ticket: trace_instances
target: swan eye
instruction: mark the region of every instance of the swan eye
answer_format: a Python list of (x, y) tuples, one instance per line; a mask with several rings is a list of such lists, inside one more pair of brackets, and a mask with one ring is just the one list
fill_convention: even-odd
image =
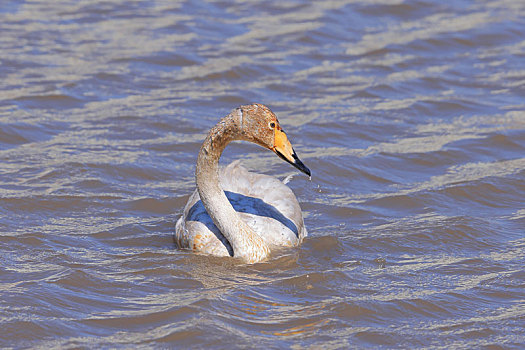
[(273, 129), (275, 128), (275, 122), (270, 122), (269, 125), (270, 128)]

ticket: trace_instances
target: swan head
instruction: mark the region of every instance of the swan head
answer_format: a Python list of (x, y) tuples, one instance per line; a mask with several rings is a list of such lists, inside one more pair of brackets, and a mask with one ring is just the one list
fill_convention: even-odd
[(267, 107), (261, 104), (253, 104), (242, 106), (238, 109), (240, 126), (246, 140), (253, 142), (273, 151), (282, 159), (292, 165), (305, 174), (311, 177), (311, 172), (298, 157), (274, 113)]

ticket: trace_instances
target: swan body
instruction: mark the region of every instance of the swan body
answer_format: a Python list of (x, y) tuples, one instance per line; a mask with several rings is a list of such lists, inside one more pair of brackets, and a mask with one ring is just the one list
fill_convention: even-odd
[(219, 256), (235, 256), (250, 264), (265, 260), (269, 255), (272, 247), (281, 246), (297, 246), (307, 234), (300, 206), (291, 189), (282, 182), (271, 176), (249, 172), (237, 160), (223, 169), (219, 169), (218, 162), (223, 150), (229, 142), (236, 140), (244, 140), (256, 143), (273, 151), (283, 159), (310, 176), (310, 171), (298, 158), (273, 112), (264, 105), (254, 104), (236, 108), (211, 129), (200, 150), (197, 162), (196, 173), (197, 188), (188, 200), (181, 217), (176, 224), (175, 240), (179, 247), (197, 252)]

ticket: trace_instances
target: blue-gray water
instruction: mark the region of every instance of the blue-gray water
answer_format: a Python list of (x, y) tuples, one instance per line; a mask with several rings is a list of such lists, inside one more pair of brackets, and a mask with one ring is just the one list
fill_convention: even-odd
[[(525, 1), (519, 0), (454, 1), (239, 1), (1, 1), (0, 10), (0, 344), (1, 348), (188, 348), (371, 348), (518, 349), (525, 345)], [(248, 102), (264, 103), (274, 110), (313, 179), (297, 174), (289, 184), (301, 202), (309, 235), (302, 246), (277, 253), (268, 262), (251, 265), (179, 251), (173, 243), (174, 224), (194, 187), (194, 163), (206, 131), (233, 108)], [(228, 148), (221, 162), (241, 159), (249, 169), (282, 178), (297, 171), (263, 148), (238, 142)]]

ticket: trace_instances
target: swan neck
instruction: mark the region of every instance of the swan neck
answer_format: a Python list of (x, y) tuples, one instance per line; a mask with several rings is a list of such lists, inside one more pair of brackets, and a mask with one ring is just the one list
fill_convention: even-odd
[(242, 111), (236, 110), (219, 121), (210, 131), (201, 147), (198, 157), (196, 171), (196, 182), (198, 191), (203, 204), (214, 223), (229, 242), (233, 250), (233, 256), (239, 257), (245, 261), (251, 263), (264, 260), (269, 254), (269, 248), (259, 235), (252, 230), (242, 219), (238, 212), (234, 209), (220, 186), (219, 179), (219, 159), (226, 146), (232, 141), (244, 139), (242, 128), (237, 127), (242, 121)]

